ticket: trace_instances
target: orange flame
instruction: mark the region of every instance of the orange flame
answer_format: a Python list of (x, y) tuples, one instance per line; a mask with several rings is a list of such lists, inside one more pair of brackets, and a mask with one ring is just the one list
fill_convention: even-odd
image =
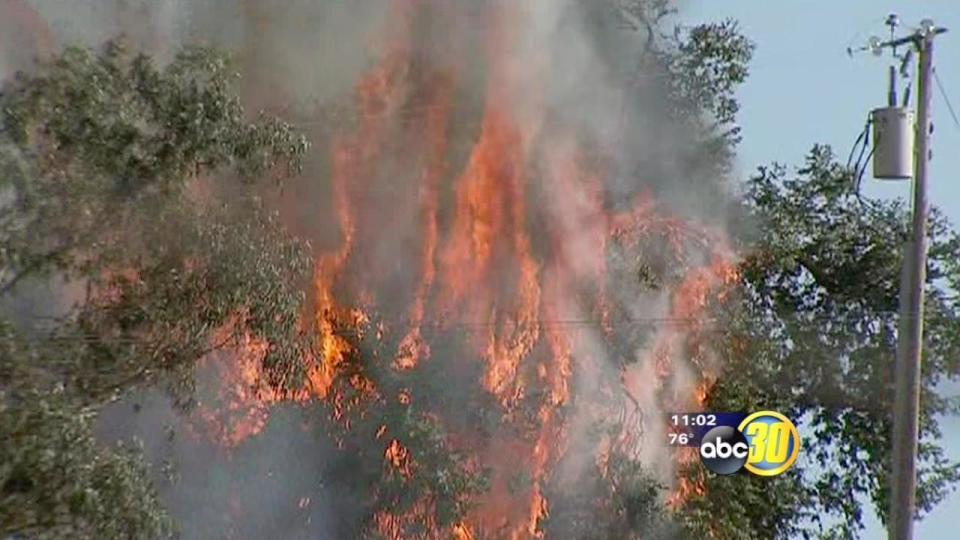
[[(481, 436), (469, 427), (452, 427), (446, 444), (467, 448), (469, 456), (491, 470), (490, 487), (464, 519), (441, 530), (434, 519), (435, 503), (426, 495), (405, 513), (381, 511), (372, 518), (380, 535), (404, 539), (409, 523), (427, 524), (423, 538), (472, 539), (489, 531), (501, 538), (541, 538), (543, 521), (549, 517), (548, 484), (571, 436), (562, 409), (574, 403), (574, 374), (601, 372), (599, 355), (620, 356), (620, 352), (596, 351), (578, 327), (594, 328), (611, 342), (633, 322), (617, 319), (626, 302), (610, 272), (607, 255), (616, 246), (644, 255), (648, 244), (667, 248), (679, 277), (664, 277), (663, 306), (668, 324), (657, 326), (638, 356), (620, 368), (622, 394), (603, 406), (623, 409), (631, 399), (638, 410), (623, 415), (622, 431), (595, 443), (593, 462), (606, 475), (611, 452), (638, 454), (646, 440), (638, 416), (647, 411), (703, 407), (715, 369), (703, 336), (713, 322), (707, 316), (709, 305), (736, 282), (735, 257), (722, 235), (673, 215), (647, 191), (637, 196), (631, 209), (613, 214), (604, 196), (604, 167), (588, 162), (586, 147), (571, 130), (557, 129), (542, 146), (538, 141), (539, 123), (547, 114), (538, 77), (547, 62), (534, 55), (526, 71), (510, 69), (508, 48), (518, 40), (523, 21), (519, 8), (504, 5), (494, 14), (486, 98), (479, 131), (459, 171), (447, 170), (458, 70), (434, 65), (412, 54), (411, 20), (421, 5), (411, 0), (397, 0), (396, 33), (382, 59), (355, 86), (358, 126), (331, 142), (330, 181), (341, 244), (316, 258), (311, 325), (318, 337), (316, 349), (305, 359), (308, 383), (304, 392), (289, 397), (258, 388), (264, 344), (250, 338), (241, 345), (223, 382), (242, 415), (221, 437), (232, 446), (261, 431), (271, 404), (284, 399), (324, 401), (347, 428), (354, 419), (350, 413), (365, 401), (411, 408), (430, 401), (412, 385), (379, 387), (354, 367), (379, 360), (361, 357), (361, 337), (396, 344), (385, 361), (404, 378), (431, 363), (482, 363), (478, 383), (493, 400), (502, 429)], [(387, 145), (399, 133), (410, 140), (400, 161), (415, 172), (416, 196), (395, 198), (396, 207), (413, 207), (418, 238), (411, 248), (417, 270), (402, 308), (393, 312), (380, 301), (389, 288), (369, 262), (390, 231), (367, 224), (366, 218), (381, 210), (361, 195), (385, 174)], [(395, 427), (378, 421), (371, 430), (378, 449), (383, 448), (384, 474), (398, 474), (405, 482), (418, 477), (417, 456), (399, 440)], [(456, 352), (440, 358), (429, 346), (435, 329), (478, 329), (456, 345)], [(426, 100), (426, 115), (408, 132), (398, 127), (400, 117), (414, 96)], [(675, 505), (702, 491), (702, 485), (681, 480), (667, 500)], [(705, 254), (703, 262), (682, 269), (682, 254)], [(691, 458), (682, 452), (667, 458), (681, 465)], [(542, 194), (543, 204), (531, 205), (530, 192)], [(448, 195), (453, 199), (448, 216), (440, 202)], [(538, 234), (541, 220), (549, 224), (547, 234)], [(545, 166), (531, 171), (530, 160)], [(636, 401), (644, 393), (650, 403)]]

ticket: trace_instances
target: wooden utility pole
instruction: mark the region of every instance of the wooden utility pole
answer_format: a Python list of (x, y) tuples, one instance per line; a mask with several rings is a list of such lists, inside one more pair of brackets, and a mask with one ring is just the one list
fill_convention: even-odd
[(889, 540), (912, 540), (916, 497), (916, 471), (921, 380), (920, 372), (923, 332), (923, 309), (926, 272), (927, 244), (926, 240), (928, 211), (927, 190), (930, 132), (930, 111), (933, 57), (933, 44), (935, 36), (947, 30), (937, 28), (929, 21), (924, 21), (920, 30), (914, 35), (889, 42), (889, 46), (911, 43), (918, 49), (919, 63), (917, 119), (912, 228), (910, 239), (905, 246), (900, 296), (900, 322), (894, 384), (895, 388), (891, 490), (889, 514)]

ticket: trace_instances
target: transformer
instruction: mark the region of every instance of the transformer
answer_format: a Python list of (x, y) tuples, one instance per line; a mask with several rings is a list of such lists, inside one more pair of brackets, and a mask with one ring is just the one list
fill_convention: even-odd
[(873, 176), (878, 179), (895, 180), (905, 180), (913, 177), (914, 159), (914, 116), (913, 111), (905, 107), (890, 106), (873, 110), (871, 114), (871, 121), (873, 128)]

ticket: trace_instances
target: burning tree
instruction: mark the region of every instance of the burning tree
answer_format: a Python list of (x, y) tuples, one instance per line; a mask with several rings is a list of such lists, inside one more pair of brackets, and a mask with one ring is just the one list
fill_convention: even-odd
[[(30, 409), (33, 393), (67, 396), (56, 404), (91, 412), (135, 386), (164, 382), (188, 405), (196, 360), (213, 363), (212, 351), (227, 348), (222, 375), (228, 416), (202, 406), (194, 410), (195, 421), (226, 446), (236, 446), (260, 432), (270, 407), (284, 401), (309, 405), (319, 429), (331, 432), (353, 459), (355, 488), (365, 494), (365, 532), (390, 537), (540, 537), (549, 526), (563, 530), (583, 519), (550, 512), (573, 500), (570, 487), (586, 477), (613, 531), (637, 531), (650, 523), (659, 493), (653, 482), (673, 483), (670, 458), (644, 439), (661, 428), (658, 413), (666, 408), (696, 406), (695, 384), (715, 368), (700, 345), (708, 300), (733, 283), (735, 258), (722, 231), (658, 202), (656, 190), (629, 184), (616, 189), (619, 149), (557, 108), (536, 79), (550, 72), (551, 61), (540, 54), (546, 33), (527, 43), (520, 39), (534, 14), (519, 8), (488, 6), (475, 13), (491, 30), (474, 34), (458, 8), (396, 1), (393, 28), (379, 62), (356, 84), (354, 120), (333, 130), (326, 160), (340, 247), (315, 253), (309, 313), (300, 312), (299, 278), (304, 266), (303, 251), (253, 204), (235, 201), (225, 210), (210, 203), (224, 186), (210, 176), (229, 164), (245, 177), (263, 176), (288, 160), (295, 166), (306, 146), (277, 121), (249, 125), (228, 89), (226, 64), (208, 51), (189, 49), (161, 71), (144, 56), (130, 57), (116, 44), (99, 55), (70, 48), (35, 76), (22, 79), (5, 98), (4, 118), (12, 213), (5, 232), (4, 293), (15, 291), (32, 276), (54, 273), (83, 284), (78, 308), (61, 319), (34, 354), (10, 354), (3, 373), (10, 415)], [(116, 527), (146, 535), (161, 519), (125, 523), (89, 515), (32, 480), (28, 452), (16, 454), (6, 487), (13, 511), (33, 501), (50, 499), (80, 535)], [(381, 273), (384, 224), (366, 219), (384, 207), (368, 190), (392, 179), (409, 188), (389, 195), (397, 216), (413, 216), (414, 249), (395, 254), (399, 268), (417, 268), (415, 275)], [(447, 52), (423, 42), (416, 29), (431, 16), (460, 27), (465, 40)], [(470, 48), (487, 73), (479, 97), (461, 72), (460, 54)], [(635, 472), (654, 462), (665, 466), (656, 479), (638, 481)], [(510, 55), (517, 46), (530, 69), (517, 70)], [(14, 530), (40, 529), (50, 524), (39, 518)], [(670, 324), (649, 326), (652, 313)], [(647, 279), (637, 280), (637, 267), (648, 268)], [(405, 155), (396, 153), (394, 140), (405, 143)], [(638, 297), (651, 308), (636, 310)]]
[[(364, 530), (385, 537), (617, 537), (681, 533), (661, 519), (672, 514), (690, 536), (724, 538), (820, 533), (810, 518), (823, 511), (840, 516), (842, 534), (856, 534), (862, 507), (834, 495), (849, 487), (883, 500), (885, 416), (840, 387), (847, 385), (866, 395), (884, 384), (881, 369), (861, 358), (892, 353), (891, 330), (880, 340), (870, 332), (880, 318), (890, 325), (891, 288), (878, 297), (840, 275), (891, 276), (897, 261), (878, 256), (883, 246), (895, 245), (896, 211), (849, 204), (847, 173), (817, 151), (804, 182), (784, 182), (785, 193), (773, 188), (783, 176), (760, 175), (733, 216), (753, 219), (734, 243), (717, 224), (700, 223), (704, 209), (672, 204), (681, 185), (685, 200), (723, 201), (729, 195), (722, 181), (736, 140), (734, 87), (744, 80), (751, 47), (731, 22), (704, 25), (668, 36), (657, 33), (667, 2), (634, 2), (613, 16), (646, 40), (629, 97), (656, 101), (637, 120), (666, 127), (662, 138), (677, 148), (637, 149), (635, 161), (569, 107), (579, 106), (620, 126), (582, 95), (564, 102), (550, 75), (562, 65), (546, 51), (563, 47), (536, 33), (542, 13), (502, 6), (479, 8), (481, 32), (462, 24), (460, 8), (394, 1), (378, 59), (354, 87), (354, 123), (330, 127), (327, 167), (339, 241), (316, 257), (313, 320), (321, 345), (310, 360), (310, 394), (331, 406), (335, 432), (349, 452), (354, 489), (366, 495)], [(825, 473), (790, 474), (771, 485), (752, 478), (738, 484), (708, 477), (690, 456), (657, 454), (657, 410), (705, 407), (734, 410), (775, 407), (797, 418), (813, 412), (814, 439), (825, 448), (840, 440), (843, 450), (817, 450)], [(932, 445), (925, 492), (931, 505), (955, 477), (954, 468)], [(865, 221), (885, 233), (856, 239), (857, 226), (813, 241), (805, 233)], [(951, 358), (954, 315), (944, 318), (938, 358)], [(819, 370), (833, 358), (860, 359), (828, 377)], [(811, 335), (833, 335), (802, 363)], [(942, 244), (945, 269), (956, 248), (949, 238)], [(930, 378), (955, 372), (944, 359)], [(941, 313), (956, 313), (953, 304), (938, 296)], [(750, 378), (759, 374), (771, 387), (761, 392)], [(935, 398), (927, 414), (951, 409)], [(852, 314), (860, 319), (850, 327), (836, 322)], [(583, 27), (558, 25), (569, 38)], [(801, 326), (790, 316), (817, 313)], [(585, 7), (596, 24), (611, 21)], [(751, 237), (755, 230), (770, 231), (769, 240)], [(677, 511), (670, 514), (658, 504), (664, 498)], [(629, 98), (619, 111), (632, 120)], [(672, 186), (650, 179), (667, 175)]]
[[(659, 522), (664, 492), (687, 496), (672, 473), (675, 458), (660, 445), (663, 410), (696, 408), (716, 368), (703, 339), (711, 331), (710, 304), (723, 299), (737, 279), (735, 255), (722, 227), (658, 199), (674, 187), (633, 178), (629, 167), (644, 165), (623, 157), (614, 133), (598, 133), (592, 121), (557, 106), (563, 99), (546, 81), (565, 76), (547, 52), (554, 46), (550, 33), (525, 33), (537, 27), (536, 14), (521, 6), (492, 5), (470, 10), (445, 3), (390, 2), (389, 29), (377, 38), (377, 59), (354, 85), (352, 113), (322, 131), (326, 153), (309, 173), (329, 180), (329, 198), (338, 238), (316, 253), (309, 322), (317, 341), (305, 360), (306, 386), (291, 395), (275, 395), (258, 375), (258, 345), (253, 342), (225, 372), (226, 383), (263, 390), (225, 394), (228, 410), (241, 412), (234, 425), (215, 424), (229, 448), (239, 446), (263, 428), (263, 410), (283, 400), (305, 405), (318, 430), (331, 434), (347, 456), (335, 468), (350, 471), (339, 489), (361, 495), (363, 532), (385, 538), (517, 538), (586, 533), (584, 524), (602, 514), (608, 527), (590, 532), (600, 535), (635, 535)], [(717, 107), (719, 126), (729, 123), (728, 85), (711, 94), (692, 90), (702, 81), (676, 79), (666, 88), (647, 80), (648, 90), (685, 107)], [(749, 56), (749, 45), (724, 24), (696, 33), (699, 43), (714, 38), (734, 64)], [(649, 50), (649, 65), (699, 78), (714, 71), (709, 67), (688, 70)], [(572, 32), (593, 32), (581, 25), (577, 4), (559, 27)], [(715, 145), (736, 135), (725, 129), (712, 132), (697, 124)], [(633, 21), (665, 15), (661, 11), (635, 12)], [(677, 111), (676, 118), (695, 125), (700, 117)], [(479, 87), (468, 64), (483, 72)], [(596, 112), (609, 116), (610, 105), (600, 103)], [(673, 59), (703, 52), (694, 46)], [(726, 76), (734, 82), (744, 74), (734, 70)]]

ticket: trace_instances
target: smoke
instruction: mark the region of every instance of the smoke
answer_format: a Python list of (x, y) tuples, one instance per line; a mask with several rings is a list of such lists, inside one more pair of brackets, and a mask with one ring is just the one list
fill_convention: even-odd
[[(531, 199), (535, 212), (544, 212), (562, 232), (564, 263), (578, 280), (590, 280), (590, 270), (597, 262), (596, 245), (601, 217), (589, 208), (594, 186), (587, 182), (560, 187), (558, 179), (569, 172), (562, 171), (566, 160), (586, 144), (604, 159), (604, 198), (609, 208), (622, 208), (647, 189), (669, 205), (664, 213), (706, 223), (719, 216), (704, 216), (694, 182), (681, 176), (683, 150), (692, 142), (692, 134), (685, 134), (668, 119), (666, 90), (650, 81), (658, 74), (641, 71), (639, 61), (648, 38), (643, 31), (621, 31), (608, 4), (590, 2), (542, 0), (525, 4), (522, 44), (511, 57), (515, 77), (522, 82), (508, 101), (520, 108), (513, 114), (524, 115), (526, 93), (543, 89), (548, 124), (539, 135), (535, 159), (546, 163), (546, 187), (539, 198)], [(657, 427), (667, 412), (653, 382), (659, 379), (655, 345), (658, 341), (675, 339), (684, 332), (669, 328), (656, 329), (648, 339), (632, 340), (626, 370), (621, 374), (611, 356), (610, 346), (597, 329), (578, 329), (574, 354), (582, 370), (574, 380), (576, 396), (596, 396), (601, 390), (599, 381), (622, 380), (625, 388), (638, 403), (648, 431), (637, 455), (644, 464), (662, 475), (660, 479), (669, 485), (672, 475), (671, 450), (659, 441)], [(670, 291), (645, 289), (630, 276), (608, 289), (628, 320), (639, 321), (670, 317)], [(671, 393), (691, 397), (696, 375), (682, 358), (674, 358)], [(581, 407), (572, 420), (569, 437), (572, 448), (582, 439), (590, 439), (597, 420), (587, 407)], [(558, 316), (561, 320), (582, 320), (591, 318), (590, 308), (571, 295), (564, 298)], [(580, 472), (574, 464), (587, 467), (593, 455), (567, 454), (567, 474), (576, 479)], [(609, 267), (636, 269), (636, 261), (612, 259)], [(637, 86), (647, 89), (646, 93), (637, 92)]]
[[(181, 44), (207, 44), (232, 51), (242, 74), (241, 92), (251, 107), (281, 113), (309, 133), (316, 147), (305, 174), (274, 201), (293, 231), (312, 240), (318, 260), (334, 261), (341, 252), (350, 259), (319, 277), (331, 280), (341, 306), (372, 307), (399, 332), (426, 333), (430, 321), (450, 314), (447, 324), (486, 322), (514, 333), (495, 342), (509, 362), (487, 369), (486, 381), (493, 394), (523, 387), (525, 366), (544, 354), (536, 343), (549, 341), (556, 352), (544, 366), (571, 374), (548, 377), (550, 390), (573, 408), (565, 419), (542, 406), (542, 441), (562, 430), (565, 449), (551, 480), (571, 485), (598, 461), (598, 449), (614, 443), (597, 441), (596, 426), (613, 410), (629, 410), (625, 421), (638, 423), (643, 437), (630, 450), (666, 483), (673, 482), (673, 458), (657, 431), (667, 405), (692, 405), (698, 371), (685, 354), (686, 330), (669, 327), (645, 328), (630, 322), (693, 315), (676, 299), (678, 292), (698, 295), (720, 279), (712, 274), (657, 288), (636, 282), (638, 260), (653, 267), (672, 264), (662, 239), (643, 244), (648, 250), (613, 249), (609, 239), (613, 213), (631, 211), (642, 194), (654, 194), (659, 202), (655, 215), (696, 222), (715, 222), (697, 178), (685, 178), (684, 152), (696, 137), (670, 121), (661, 75), (638, 69), (647, 39), (645, 32), (622, 29), (609, 3), (577, 0), (390, 1), (306, 0), (263, 2), (252, 0), (89, 0), (72, 2), (68, 11), (56, 0), (31, 1), (59, 43), (97, 44), (122, 32), (138, 48), (167, 59)], [(188, 539), (234, 534), (240, 537), (344, 537), (356, 503), (324, 488), (324, 471), (336, 470), (336, 448), (299, 427), (296, 407), (276, 406), (264, 431), (230, 454), (200, 437), (183, 437), (195, 427), (176, 413), (158, 392), (130, 397), (101, 416), (104, 439), (141, 436), (154, 463), (172, 462), (180, 480), (163, 488), (164, 498)], [(435, 348), (427, 363), (481, 361), (457, 358), (476, 345), (466, 338), (463, 347)], [(710, 266), (710, 248), (704, 247), (688, 256), (691, 267)], [(469, 392), (455, 384), (444, 384), (454, 403)], [(612, 331), (599, 324), (605, 308), (613, 312)], [(354, 157), (338, 163), (337, 150), (345, 147)], [(451, 429), (468, 429), (451, 412)], [(214, 374), (200, 373), (203, 384), (216, 384)], [(546, 483), (550, 473), (544, 469), (535, 480)], [(314, 497), (303, 508), (299, 493)]]
[[(99, 419), (98, 437), (104, 440), (138, 441), (143, 445), (144, 455), (153, 466), (154, 482), (183, 539), (204, 538), (275, 538), (332, 539), (349, 537), (357, 522), (360, 503), (352, 494), (339, 492), (328, 476), (337, 466), (337, 450), (331, 441), (318, 437), (304, 426), (302, 409), (291, 406), (278, 406), (272, 410), (269, 422), (263, 432), (240, 447), (228, 450), (202, 430), (205, 425), (186, 420), (182, 413), (175, 409), (164, 394), (154, 391), (138, 391), (104, 410)], [(213, 386), (215, 373), (207, 369), (199, 373), (203, 382)]]

